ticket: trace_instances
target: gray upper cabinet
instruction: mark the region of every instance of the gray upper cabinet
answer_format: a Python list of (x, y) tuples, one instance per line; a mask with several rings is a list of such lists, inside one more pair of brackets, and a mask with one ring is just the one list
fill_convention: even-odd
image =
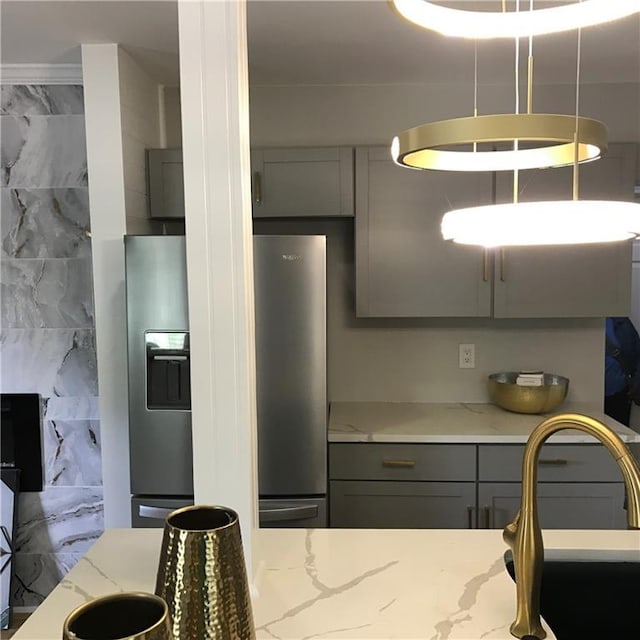
[(488, 256), (481, 248), (457, 245), (443, 240), (440, 229), (441, 218), (450, 208), (490, 203), (492, 191), (492, 177), (486, 173), (460, 173), (411, 170), (397, 166), (391, 159), (388, 147), (356, 147), (356, 214), (355, 225), (356, 247), (356, 314), (361, 317), (487, 317), (491, 315), (491, 278)]
[[(626, 316), (630, 311), (632, 241), (619, 243), (548, 247), (518, 247), (496, 251), (494, 290), (494, 317), (579, 317)], [(632, 200), (636, 169), (636, 144), (610, 144), (607, 155), (600, 160), (580, 166), (580, 198), (588, 199)], [(524, 202), (548, 199), (571, 200), (572, 182), (572, 168), (567, 167), (556, 169), (520, 171), (519, 180), (520, 200)], [(497, 178), (497, 198), (499, 202), (508, 202), (512, 196), (512, 173), (500, 173)]]
[[(517, 318), (625, 316), (630, 312), (632, 242), (550, 247), (515, 247), (490, 252), (442, 240), (440, 225), (443, 214), (452, 208), (485, 204), (492, 202), (492, 182), (494, 174), (427, 171), (413, 171), (393, 164), (387, 147), (356, 148), (356, 315), (362, 317), (480, 317)], [(580, 167), (581, 198), (586, 199), (632, 200), (636, 172), (636, 144), (611, 144), (605, 158)], [(520, 200), (571, 199), (572, 168), (520, 171)], [(496, 175), (496, 201), (505, 203), (511, 199), (513, 173), (503, 172)]]
[(253, 149), (251, 153), (253, 213), (255, 217), (354, 216), (354, 149), (350, 147), (328, 148)]
[(182, 149), (147, 149), (147, 170), (149, 201), (149, 213), (151, 218), (166, 219), (185, 218), (183, 166)]

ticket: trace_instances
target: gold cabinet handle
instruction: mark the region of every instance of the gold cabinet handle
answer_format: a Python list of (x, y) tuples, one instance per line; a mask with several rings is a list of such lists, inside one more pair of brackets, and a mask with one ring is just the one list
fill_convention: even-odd
[(506, 279), (506, 268), (505, 261), (506, 263), (505, 253), (505, 249), (501, 247), (500, 252), (500, 279), (503, 283)]
[(474, 521), (475, 507), (471, 506), (467, 506), (467, 519), (468, 529), (473, 529), (474, 527)]
[(540, 459), (538, 463), (539, 465), (556, 466), (563, 466), (568, 464), (570, 462), (566, 459)]
[(261, 173), (256, 171), (254, 174), (254, 200), (256, 204), (262, 204), (262, 180)]
[(490, 274), (489, 273), (489, 249), (485, 248), (483, 252), (483, 281), (488, 283)]
[(383, 459), (382, 464), (383, 467), (392, 468), (413, 468), (416, 464), (414, 460), (404, 459)]

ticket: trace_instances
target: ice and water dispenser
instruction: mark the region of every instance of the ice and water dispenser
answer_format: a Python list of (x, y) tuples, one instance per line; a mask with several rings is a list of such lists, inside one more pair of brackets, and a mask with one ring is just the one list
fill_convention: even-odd
[(146, 375), (146, 394), (147, 410), (191, 409), (190, 380), (189, 334), (185, 332), (169, 332), (147, 331), (145, 335)]

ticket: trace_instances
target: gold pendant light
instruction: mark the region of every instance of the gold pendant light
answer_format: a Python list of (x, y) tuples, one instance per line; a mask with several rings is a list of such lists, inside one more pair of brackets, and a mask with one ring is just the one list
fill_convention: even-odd
[[(441, 224), (443, 237), (462, 244), (482, 246), (486, 248), (512, 246), (559, 245), (612, 242), (628, 240), (640, 234), (640, 204), (622, 201), (579, 200), (579, 144), (574, 149), (573, 176), (573, 201), (544, 201), (524, 203), (518, 203), (518, 169), (514, 169), (514, 203), (500, 204), (459, 209), (446, 213)], [(578, 30), (576, 73), (576, 111), (573, 119), (575, 140), (579, 140), (582, 119), (578, 116), (579, 106), (581, 30)]]
[[(529, 56), (527, 70), (527, 113), (519, 113), (519, 39), (516, 39), (516, 66), (515, 70), (516, 100), (515, 113), (478, 116), (477, 99), (477, 42), (475, 47), (473, 117), (458, 118), (425, 124), (403, 131), (392, 140), (391, 157), (399, 165), (415, 169), (457, 171), (498, 171), (558, 167), (595, 160), (607, 151), (607, 129), (602, 122), (588, 118), (581, 118), (560, 114), (533, 114), (533, 60), (532, 39), (529, 37)], [(534, 12), (531, 0), (531, 11), (520, 13), (517, 0), (517, 15), (528, 17)], [(506, 143), (511, 143), (511, 150), (499, 150), (498, 146)], [(479, 148), (484, 143), (490, 150)]]
[[(555, 114), (528, 114), (497, 114), (453, 119), (425, 124), (402, 132), (393, 139), (391, 150), (392, 157), (396, 163), (410, 168), (455, 171), (495, 171), (555, 167), (570, 165), (574, 163), (576, 120), (574, 116)], [(602, 122), (588, 118), (579, 118), (577, 148), (578, 162), (596, 160), (607, 150), (607, 130)], [(533, 148), (485, 151), (478, 151), (475, 144), (517, 142), (537, 143)], [(462, 146), (460, 150), (444, 148)]]
[(561, 32), (608, 22), (640, 12), (640, 0), (588, 0), (535, 10), (527, 14), (519, 12), (468, 10), (450, 8), (425, 0), (389, 0), (391, 5), (403, 18), (421, 27), (438, 32), (444, 35), (475, 39), (507, 38), (524, 37)]
[(445, 213), (441, 225), (443, 238), (462, 244), (481, 246), (487, 248), (497, 247), (600, 243), (629, 240), (640, 233), (640, 205), (631, 202), (617, 201), (571, 200), (499, 204), (458, 209)]

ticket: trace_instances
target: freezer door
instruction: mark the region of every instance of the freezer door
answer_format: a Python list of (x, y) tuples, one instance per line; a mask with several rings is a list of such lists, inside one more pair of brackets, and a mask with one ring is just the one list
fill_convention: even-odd
[(131, 502), (132, 514), (132, 528), (163, 528), (164, 526), (166, 517), (173, 511), (186, 506), (190, 506), (194, 504), (193, 498), (186, 498), (182, 499), (172, 498), (155, 498), (133, 497)]
[(257, 400), (259, 480), (260, 495), (265, 497), (317, 495), (326, 495), (327, 417), (326, 374), (326, 238), (322, 236), (254, 236), (254, 254), (256, 333)]
[(326, 498), (319, 498), (279, 500), (263, 499), (259, 500), (259, 522), (261, 528), (327, 528), (327, 513)]
[(189, 349), (185, 238), (181, 236), (125, 236), (129, 404), (129, 425), (131, 492), (137, 495), (192, 495), (193, 489), (191, 422), (189, 378)]

